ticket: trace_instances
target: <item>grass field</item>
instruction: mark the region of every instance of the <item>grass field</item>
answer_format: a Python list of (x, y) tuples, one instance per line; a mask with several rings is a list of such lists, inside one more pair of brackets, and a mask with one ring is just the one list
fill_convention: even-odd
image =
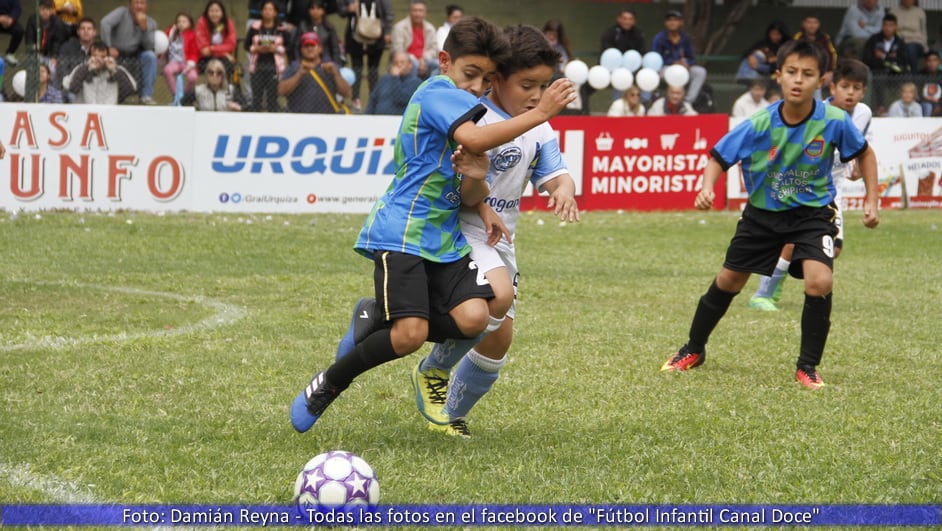
[(516, 341), (501, 379), (468, 419), (475, 438), (457, 441), (427, 430), (412, 401), (409, 374), (418, 357), (386, 365), (359, 378), (306, 435), (295, 434), (287, 419), (288, 404), (313, 373), (329, 364), (357, 297), (371, 293), (371, 264), (350, 250), (363, 215), (259, 216), (43, 213), (0, 216), (0, 499), (5, 503), (85, 501), (131, 503), (289, 503), (295, 474), (311, 456), (334, 448), (360, 453), (380, 474), (383, 503), (932, 503), (942, 502), (942, 411), (939, 407), (942, 219), (937, 211), (885, 211), (877, 231), (863, 229), (858, 211), (849, 213), (846, 250), (837, 263), (831, 336), (821, 369), (829, 387), (812, 393), (793, 381), (802, 298), (798, 281), (787, 281), (780, 313), (759, 313), (746, 307), (747, 293), (737, 298), (711, 340), (707, 365), (684, 375), (664, 375), (657, 369), (684, 340), (696, 302), (721, 262), (737, 216), (731, 213), (586, 213), (581, 224), (562, 226), (542, 212), (523, 216), (518, 237), (522, 278)]

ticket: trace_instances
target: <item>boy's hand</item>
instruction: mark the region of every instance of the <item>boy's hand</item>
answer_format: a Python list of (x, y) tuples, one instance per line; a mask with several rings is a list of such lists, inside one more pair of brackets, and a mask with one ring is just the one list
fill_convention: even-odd
[(715, 198), (715, 194), (713, 190), (704, 188), (700, 190), (695, 199), (695, 208), (702, 210), (707, 210), (711, 208), (713, 204)]
[(574, 101), (579, 94), (574, 84), (568, 78), (559, 78), (546, 89), (537, 106), (537, 109), (546, 114), (547, 118), (557, 115), (570, 103)]
[(499, 242), (502, 236), (505, 236), (508, 243), (512, 243), (512, 236), (508, 228), (497, 213), (486, 203), (483, 202), (478, 205), (478, 211), (481, 218), (484, 223), (486, 232), (488, 236), (487, 241), (487, 245), (494, 246)]
[(865, 201), (863, 209), (864, 215), (863, 223), (868, 228), (875, 228), (879, 223), (879, 216), (878, 207), (876, 202)]
[(457, 174), (461, 174), (468, 178), (482, 180), (486, 178), (490, 163), (490, 160), (486, 154), (477, 154), (469, 152), (459, 145), (453, 153), (451, 157), (452, 165), (453, 169)]
[(548, 207), (553, 208), (554, 214), (558, 216), (561, 221), (576, 222), (580, 221), (578, 207), (575, 198), (570, 194), (561, 190), (557, 190), (550, 195), (548, 202)]

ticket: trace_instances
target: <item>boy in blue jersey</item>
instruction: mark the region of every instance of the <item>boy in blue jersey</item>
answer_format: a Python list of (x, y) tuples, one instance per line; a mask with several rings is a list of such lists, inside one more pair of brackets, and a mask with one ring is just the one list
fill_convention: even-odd
[[(575, 89), (569, 80), (560, 80), (548, 89), (536, 107), (512, 119), (484, 127), (475, 126), (486, 110), (479, 100), (499, 64), (508, 59), (511, 52), (507, 39), (496, 26), (480, 18), (467, 17), (452, 27), (439, 58), (442, 75), (430, 78), (415, 92), (403, 117), (395, 147), (396, 177), (370, 212), (354, 248), (374, 261), (375, 302), (357, 304), (351, 325), (353, 348), (341, 344), (335, 364), (317, 374), (292, 403), (290, 416), (293, 427), (300, 432), (309, 430), (329, 405), (360, 373), (418, 350), (427, 339), (438, 342), (451, 338), (472, 338), (483, 332), (489, 323), (488, 299), (494, 298), (492, 288), (469, 256), (470, 247), (460, 232), (458, 210), (461, 205), (478, 206), (490, 191), (482, 170), (465, 178), (453, 168), (453, 157), (470, 171), (477, 164), (486, 167), (485, 151), (510, 140), (553, 117), (575, 98)], [(500, 223), (489, 209), (481, 209), (489, 234), (499, 237)], [(360, 315), (368, 315), (364, 327), (357, 327)]]
[[(837, 63), (829, 89), (831, 95), (825, 103), (839, 107), (848, 113), (857, 129), (869, 142), (869, 129), (872, 117), (872, 111), (869, 106), (861, 101), (866, 93), (870, 70), (863, 62), (853, 59), (841, 59)], [(770, 276), (761, 275), (757, 290), (748, 303), (749, 307), (765, 311), (778, 311), (776, 304), (781, 296), (782, 286), (789, 269), (794, 245), (789, 244), (785, 246), (774, 270)], [(840, 255), (844, 241), (843, 218), (843, 201), (842, 190), (846, 180), (857, 180), (861, 177), (856, 165), (851, 162), (845, 163), (836, 157), (832, 169), (832, 176), (836, 190), (835, 204), (838, 208), (837, 222), (838, 233), (834, 240), (835, 247), (834, 255), (835, 259)]]
[(699, 302), (690, 328), (688, 342), (662, 366), (662, 371), (685, 371), (702, 365), (705, 360), (705, 346), (711, 333), (752, 273), (771, 274), (784, 244), (794, 244), (790, 273), (805, 282), (805, 299), (801, 322), (801, 339), (795, 377), (805, 387), (816, 389), (825, 386), (817, 367), (821, 361), (830, 325), (834, 238), (837, 234), (835, 192), (831, 169), (835, 148), (840, 151), (842, 161), (858, 160), (865, 184), (864, 225), (871, 229), (879, 225), (876, 156), (846, 112), (839, 108), (815, 100), (814, 93), (821, 84), (827, 59), (817, 47), (805, 41), (795, 40), (782, 45), (777, 58), (779, 80), (784, 99), (758, 112), (725, 135), (711, 151), (712, 157), (704, 171), (702, 188), (695, 200), (696, 209), (712, 208), (715, 196), (713, 188), (719, 176), (731, 166), (740, 161), (749, 199), (727, 251), (723, 267)]
[[(472, 408), (492, 387), (506, 361), (506, 354), (512, 342), (518, 272), (515, 247), (511, 240), (503, 240), (494, 245), (489, 244), (486, 228), (477, 212), (465, 208), (460, 213), (462, 232), (471, 245), (471, 256), (492, 286), (496, 297), (491, 302), (490, 315), (499, 321), (499, 327), (483, 338), (451, 339), (435, 346), (429, 356), (418, 363), (411, 376), (419, 411), (430, 422), (429, 428), (442, 430), (448, 435), (471, 438), (465, 418)], [(492, 189), (484, 202), (496, 211), (510, 232), (514, 233), (520, 212), (520, 199), (529, 181), (538, 190), (549, 192), (549, 205), (562, 221), (579, 221), (574, 182), (562, 158), (554, 131), (548, 123), (543, 123), (512, 140), (490, 150), (487, 154), (490, 162), (486, 177)], [(477, 124), (484, 126), (506, 120), (526, 112), (537, 104), (553, 77), (559, 56), (539, 29), (533, 26), (517, 25), (505, 29), (513, 51), (511, 59), (500, 64), (489, 94), (481, 99), (488, 111)]]

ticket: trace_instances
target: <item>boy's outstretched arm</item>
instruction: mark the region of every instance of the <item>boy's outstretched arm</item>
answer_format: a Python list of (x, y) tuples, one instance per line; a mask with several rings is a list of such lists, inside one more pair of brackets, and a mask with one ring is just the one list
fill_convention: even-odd
[(576, 222), (580, 221), (579, 212), (575, 197), (575, 184), (571, 176), (567, 173), (559, 176), (546, 183), (543, 187), (550, 195), (548, 202), (548, 207), (553, 208), (554, 214), (558, 216), (561, 221)]
[(866, 190), (866, 194), (863, 207), (864, 215), (863, 224), (869, 228), (874, 228), (880, 223), (878, 209), (879, 204), (877, 160), (874, 152), (868, 144), (867, 150), (856, 158), (862, 174)]
[(479, 127), (471, 121), (465, 122), (454, 131), (453, 138), (467, 150), (474, 153), (482, 153), (490, 149), (511, 141), (517, 137), (555, 116), (576, 98), (578, 92), (572, 82), (565, 78), (560, 78), (546, 89), (540, 101), (536, 107), (515, 117), (495, 123)]
[(695, 208), (702, 210), (707, 210), (711, 208), (715, 199), (715, 193), (714, 188), (718, 179), (723, 172), (721, 165), (712, 157), (708, 163), (703, 172), (702, 188), (698, 193), (695, 199)]

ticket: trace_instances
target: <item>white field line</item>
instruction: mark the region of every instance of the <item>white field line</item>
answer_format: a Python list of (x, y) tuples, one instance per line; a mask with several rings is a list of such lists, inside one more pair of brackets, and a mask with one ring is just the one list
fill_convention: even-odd
[(40, 492), (54, 502), (59, 503), (85, 503), (89, 504), (99, 502), (92, 495), (75, 484), (58, 478), (39, 475), (32, 472), (28, 464), (10, 466), (0, 462), (0, 478), (7, 484), (15, 488), (35, 490)]
[(40, 285), (59, 285), (80, 290), (96, 290), (123, 293), (131, 295), (156, 297), (186, 302), (194, 302), (215, 309), (214, 314), (198, 322), (170, 329), (132, 333), (123, 332), (110, 335), (94, 335), (75, 338), (56, 336), (29, 337), (27, 341), (14, 344), (5, 344), (0, 341), (0, 352), (5, 352), (29, 349), (58, 349), (99, 342), (120, 342), (152, 337), (181, 335), (210, 329), (231, 324), (243, 318), (247, 312), (237, 306), (198, 296), (188, 296), (165, 292), (152, 291), (126, 287), (60, 282), (31, 282)]

